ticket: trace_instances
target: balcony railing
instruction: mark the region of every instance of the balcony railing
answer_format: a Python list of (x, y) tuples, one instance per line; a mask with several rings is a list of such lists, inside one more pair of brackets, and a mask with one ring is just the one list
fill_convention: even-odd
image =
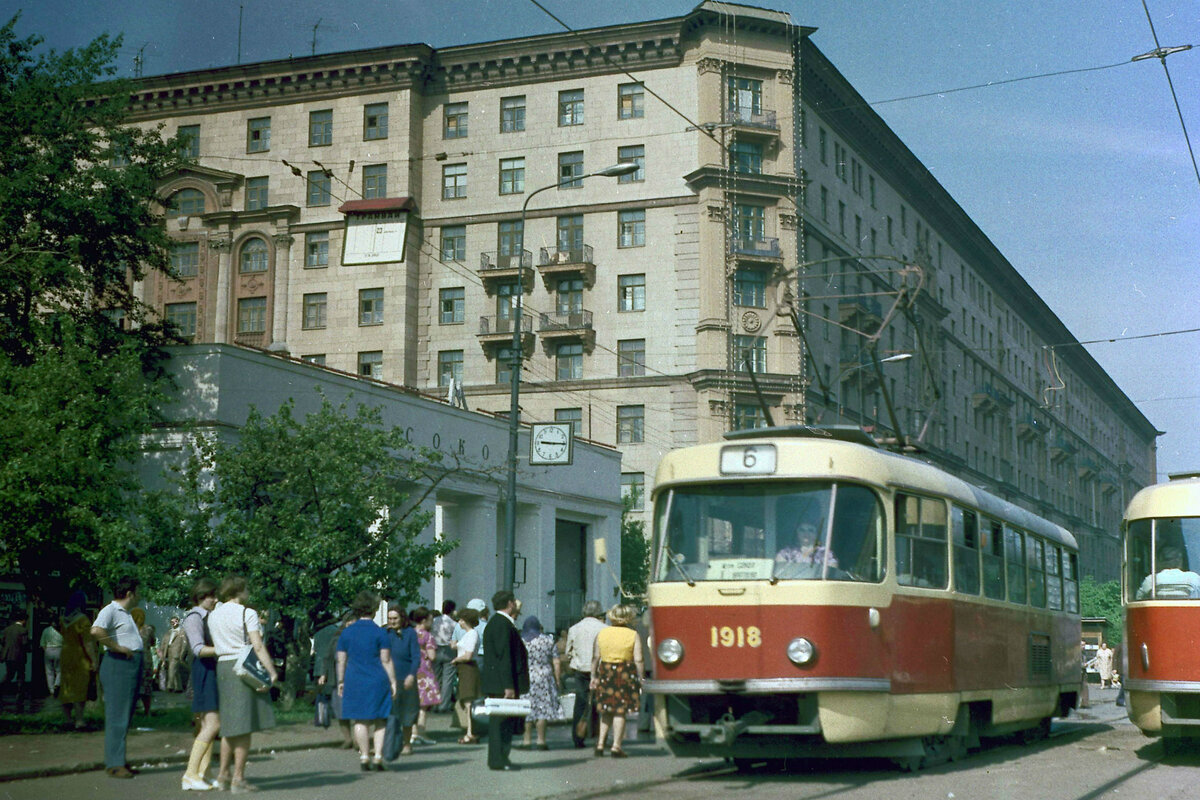
[[(480, 317), (480, 325), (478, 335), (483, 336), (502, 334), (512, 335), (514, 328), (514, 320), (510, 317), (502, 317), (494, 315)], [(523, 333), (532, 333), (533, 318), (531, 314), (523, 313), (521, 319), (521, 329)]]
[(543, 333), (584, 331), (592, 329), (593, 312), (586, 310), (581, 310), (576, 312), (562, 313), (550, 313), (544, 312), (540, 314), (539, 331)]
[(539, 267), (562, 265), (594, 264), (593, 247), (584, 243), (580, 248), (540, 248), (539, 259)]
[(235, 334), (235, 343), (248, 346), (260, 348), (265, 346), (267, 334), (264, 332), (239, 332)]
[(733, 106), (726, 109), (726, 122), (732, 124), (758, 128), (765, 130), (775, 131), (779, 130), (776, 111), (744, 106)]
[(736, 255), (758, 258), (781, 259), (782, 254), (778, 238), (770, 237), (762, 237), (754, 238), (739, 236), (732, 236), (730, 242), (731, 252)]
[(523, 250), (518, 254), (510, 255), (484, 252), (480, 254), (481, 263), (480, 271), (526, 268), (531, 268), (533, 263), (531, 251)]

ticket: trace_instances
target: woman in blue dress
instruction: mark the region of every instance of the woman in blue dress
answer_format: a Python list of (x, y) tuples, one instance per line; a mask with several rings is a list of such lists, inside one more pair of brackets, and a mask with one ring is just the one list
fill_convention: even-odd
[[(357, 595), (350, 607), (357, 620), (347, 626), (338, 639), (336, 660), (337, 690), (341, 698), (343, 717), (352, 721), (354, 738), (359, 750), (361, 771), (385, 770), (382, 755), (386, 724), (397, 687), (392, 661), (388, 634), (372, 620), (380, 602), (379, 596), (364, 590)], [(374, 763), (370, 758), (371, 739), (374, 744)]]

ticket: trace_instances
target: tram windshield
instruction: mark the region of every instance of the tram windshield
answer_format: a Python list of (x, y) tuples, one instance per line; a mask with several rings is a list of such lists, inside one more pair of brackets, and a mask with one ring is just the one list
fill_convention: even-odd
[(723, 483), (706, 486), (687, 486), (669, 490), (657, 497), (655, 516), (655, 541), (659, 543), (655, 576), (658, 581), (684, 582), (744, 580), (823, 580), (880, 582), (885, 575), (884, 518), (877, 494), (861, 485), (823, 481), (786, 481), (774, 482)]
[(1128, 523), (1126, 534), (1126, 559), (1127, 565), (1126, 588), (1128, 601), (1156, 599), (1185, 599), (1200, 600), (1200, 575), (1195, 570), (1200, 567), (1200, 518), (1192, 517), (1135, 519)]

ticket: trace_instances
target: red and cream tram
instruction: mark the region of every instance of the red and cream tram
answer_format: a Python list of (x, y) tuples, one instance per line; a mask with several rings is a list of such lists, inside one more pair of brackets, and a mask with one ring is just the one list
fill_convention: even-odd
[(1081, 677), (1076, 542), (1069, 532), (920, 460), (883, 450), (859, 429), (839, 427), (758, 430), (729, 434), (726, 441), (674, 451), (662, 459), (654, 490), (654, 564), (649, 593), (656, 675), (646, 686), (655, 697), (657, 726), (676, 756), (726, 757), (740, 764), (757, 759), (882, 755), (910, 769), (963, 754), (985, 736), (1047, 732), (1051, 717), (1065, 715), (1076, 703)]
[(1170, 751), (1187, 739), (1200, 740), (1200, 577), (1195, 570), (1200, 569), (1200, 474), (1173, 476), (1169, 482), (1144, 488), (1131, 499), (1124, 517), (1125, 562), (1124, 577), (1125, 621), (1123, 680), (1129, 719), (1147, 735), (1163, 737), (1164, 748)]

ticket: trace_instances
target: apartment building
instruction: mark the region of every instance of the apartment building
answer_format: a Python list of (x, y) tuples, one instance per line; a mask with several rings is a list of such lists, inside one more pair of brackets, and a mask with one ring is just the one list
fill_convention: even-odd
[[(860, 96), (787, 13), (706, 1), (685, 17), (440, 49), (411, 44), (142, 79), (133, 100), (136, 122), (184, 134), (194, 164), (165, 180), (161, 195), (173, 244), (173, 275), (147, 279), (142, 295), (196, 342), (238, 343), (290, 354), (329, 367), (435, 393), (460, 384), (472, 410), (508, 413), (513, 342), (522, 343), (521, 420), (570, 422), (577, 435), (621, 450), (623, 490), (643, 499), (662, 453), (751, 425), (842, 422), (872, 427), (879, 436), (916, 443), (926, 457), (1075, 531), (1083, 546), (1083, 572), (1104, 579), (1117, 575), (1116, 533), (1124, 499), (1153, 478), (1155, 429), (1086, 352), (1013, 267)], [(403, 257), (366, 263), (345, 256), (347, 230), (374, 225), (391, 236), (403, 230)], [(637, 163), (638, 170), (615, 178), (592, 174), (616, 163)], [(523, 309), (520, 334), (513, 338), (518, 285)]]

